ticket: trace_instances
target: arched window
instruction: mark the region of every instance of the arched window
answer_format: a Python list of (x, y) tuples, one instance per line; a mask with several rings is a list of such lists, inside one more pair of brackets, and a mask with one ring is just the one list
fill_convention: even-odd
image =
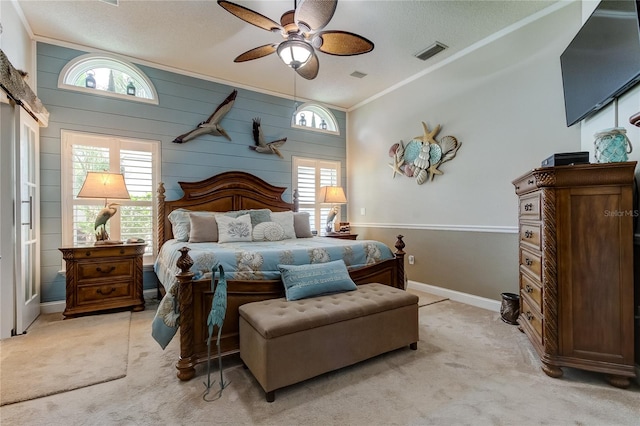
[(149, 103), (158, 104), (157, 93), (153, 85), (146, 75), (134, 65), (117, 58), (103, 54), (86, 54), (73, 59), (64, 67), (59, 76), (58, 87), (68, 89)]
[(339, 134), (339, 129), (334, 115), (325, 107), (317, 103), (307, 102), (297, 108), (292, 120), (292, 127), (330, 133)]

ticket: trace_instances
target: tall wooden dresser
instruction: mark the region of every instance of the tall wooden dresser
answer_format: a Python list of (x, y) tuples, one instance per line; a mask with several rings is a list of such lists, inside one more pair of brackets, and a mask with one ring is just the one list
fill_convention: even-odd
[(634, 353), (633, 220), (633, 186), (635, 162), (592, 164), (537, 168), (512, 181), (519, 199), (519, 230), (520, 328), (529, 338), (541, 359), (543, 372), (552, 377), (562, 377), (562, 367), (571, 367), (604, 373), (611, 384), (623, 388), (629, 386), (631, 378), (635, 377)]

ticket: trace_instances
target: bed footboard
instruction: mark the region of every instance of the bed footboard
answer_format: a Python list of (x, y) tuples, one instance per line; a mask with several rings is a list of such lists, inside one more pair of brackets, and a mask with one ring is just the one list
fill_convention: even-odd
[[(206, 341), (208, 337), (206, 319), (210, 310), (213, 296), (210, 279), (193, 281), (194, 273), (189, 272), (194, 263), (188, 253), (189, 248), (183, 246), (177, 265), (181, 272), (177, 275), (178, 295), (180, 314), (180, 357), (176, 364), (178, 379), (185, 381), (195, 377), (195, 366), (208, 360)], [(245, 281), (227, 280), (227, 309), (220, 342), (222, 355), (227, 356), (239, 352), (239, 306), (251, 302), (284, 297), (284, 288), (281, 280)], [(349, 271), (351, 277), (356, 284), (379, 283), (405, 290), (404, 250), (405, 244), (402, 235), (397, 235), (395, 258)]]

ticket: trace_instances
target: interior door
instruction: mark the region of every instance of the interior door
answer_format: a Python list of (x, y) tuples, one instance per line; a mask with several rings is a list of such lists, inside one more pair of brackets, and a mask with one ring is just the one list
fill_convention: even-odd
[(16, 315), (15, 321), (17, 334), (22, 334), (40, 313), (40, 269), (39, 212), (39, 127), (37, 121), (22, 108), (18, 108), (19, 112), (16, 116), (16, 126), (19, 140), (16, 146), (16, 167), (15, 171), (16, 183), (15, 192), (16, 196), (15, 205), (16, 231), (15, 275)]

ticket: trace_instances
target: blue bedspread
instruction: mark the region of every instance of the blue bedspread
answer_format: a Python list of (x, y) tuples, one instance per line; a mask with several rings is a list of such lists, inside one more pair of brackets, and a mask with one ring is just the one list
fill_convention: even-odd
[(282, 264), (297, 265), (326, 262), (343, 259), (348, 268), (362, 267), (393, 258), (392, 250), (381, 242), (370, 240), (347, 240), (324, 237), (291, 239), (274, 242), (193, 243), (170, 240), (164, 243), (154, 265), (154, 270), (166, 291), (165, 297), (161, 300), (152, 325), (153, 330), (152, 335), (163, 349), (168, 344), (177, 330), (179, 323), (178, 303), (174, 286), (177, 282), (176, 275), (182, 271), (175, 265), (180, 256), (179, 248), (190, 247), (189, 255), (194, 261), (191, 271), (199, 278), (210, 278), (212, 267), (218, 263), (223, 266), (227, 280), (259, 280), (278, 279), (281, 275), (277, 265)]
[(175, 276), (181, 271), (175, 266), (180, 254), (179, 249), (185, 246), (190, 248), (189, 255), (194, 261), (191, 271), (206, 278), (210, 276), (211, 268), (217, 263), (223, 266), (228, 280), (264, 280), (281, 278), (277, 264), (292, 264), (296, 265), (325, 262), (343, 259), (348, 268), (365, 266), (395, 257), (388, 246), (380, 242), (371, 240), (347, 240), (324, 237), (315, 237), (284, 240), (275, 242), (194, 243), (180, 242), (171, 239), (162, 246), (153, 269), (168, 293), (176, 281)]

